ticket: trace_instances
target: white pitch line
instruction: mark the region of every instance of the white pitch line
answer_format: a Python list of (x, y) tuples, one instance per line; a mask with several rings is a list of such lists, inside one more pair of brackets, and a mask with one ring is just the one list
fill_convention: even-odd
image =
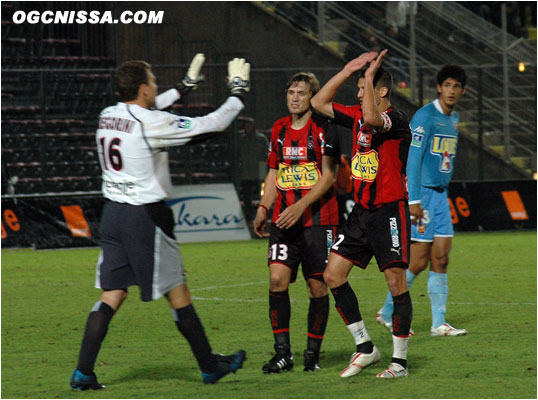
[(217, 286), (207, 286), (209, 287), (190, 289), (190, 293), (195, 292), (209, 290), (216, 289), (231, 288), (235, 287), (248, 286), (263, 284), (267, 284), (269, 282), (265, 281), (260, 281), (262, 282), (255, 282), (241, 283), (229, 285)]
[[(485, 306), (536, 306), (537, 302), (524, 302), (502, 303), (468, 302), (448, 302), (449, 305), (462, 305)], [(259, 299), (247, 298), (243, 299), (239, 298), (205, 297), (192, 296), (193, 300), (204, 301), (214, 301), (237, 302), (267, 302), (267, 299)], [(190, 289), (191, 293), (216, 289), (234, 288), (236, 287), (251, 286), (264, 284), (264, 285), (269, 283), (266, 281), (261, 281), (255, 282), (240, 283), (228, 285), (216, 286), (211, 286), (200, 288)], [(379, 304), (376, 302), (360, 301), (360, 304)], [(413, 301), (413, 304), (429, 304), (429, 302), (421, 302)], [(290, 302), (297, 302), (297, 299), (290, 298)], [(305, 299), (298, 301), (302, 302), (309, 302)]]
[[(267, 299), (263, 299), (247, 298), (245, 299), (237, 298), (206, 297), (192, 296), (192, 300), (203, 301), (212, 301), (235, 302), (267, 302)], [(453, 305), (462, 305), (485, 306), (536, 306), (538, 303), (484, 303), (462, 302), (449, 302), (446, 304)], [(299, 300), (290, 297), (290, 302), (299, 302), (306, 303), (310, 301), (307, 298)], [(413, 305), (429, 305), (429, 302), (419, 302), (413, 301)], [(360, 304), (379, 304), (378, 302), (360, 301)]]

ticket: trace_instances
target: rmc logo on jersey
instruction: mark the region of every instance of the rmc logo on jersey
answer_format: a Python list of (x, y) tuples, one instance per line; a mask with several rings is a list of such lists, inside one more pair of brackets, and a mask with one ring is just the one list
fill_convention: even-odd
[(284, 158), (286, 158), (294, 160), (303, 160), (307, 159), (307, 148), (305, 147), (291, 147), (285, 146), (287, 147), (283, 147), (283, 154)]
[(448, 172), (452, 171), (452, 160), (456, 153), (457, 141), (457, 137), (440, 135), (435, 135), (431, 143), (431, 154), (438, 156), (442, 159), (441, 160), (439, 168), (440, 172)]

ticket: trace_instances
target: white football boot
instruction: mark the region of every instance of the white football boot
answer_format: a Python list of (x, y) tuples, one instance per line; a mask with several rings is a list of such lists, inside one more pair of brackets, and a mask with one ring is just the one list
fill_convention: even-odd
[(356, 352), (352, 354), (349, 366), (344, 369), (340, 374), (341, 377), (344, 378), (350, 377), (358, 374), (365, 368), (371, 365), (377, 364), (381, 357), (380, 351), (374, 345), (372, 353), (364, 353)]
[(431, 326), (430, 335), (431, 336), (462, 336), (467, 334), (467, 330), (465, 329), (457, 329), (453, 327), (447, 323), (445, 323), (436, 328), (432, 327)]
[(406, 368), (397, 363), (391, 363), (388, 367), (388, 368), (381, 372), (382, 373), (377, 374), (377, 378), (386, 378), (390, 379), (395, 378), (405, 377), (409, 376), (409, 374)]

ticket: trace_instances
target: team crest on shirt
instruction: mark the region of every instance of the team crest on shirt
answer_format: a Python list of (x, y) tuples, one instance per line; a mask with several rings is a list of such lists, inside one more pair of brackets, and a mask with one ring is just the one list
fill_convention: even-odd
[(308, 141), (307, 145), (308, 149), (314, 149), (314, 140), (312, 136), (309, 136), (308, 139)]
[(439, 169), (440, 172), (447, 173), (451, 172), (453, 168), (453, 160), (455, 156), (456, 152), (457, 144), (457, 137), (444, 135), (435, 135), (432, 140), (431, 145), (430, 153), (440, 158)]

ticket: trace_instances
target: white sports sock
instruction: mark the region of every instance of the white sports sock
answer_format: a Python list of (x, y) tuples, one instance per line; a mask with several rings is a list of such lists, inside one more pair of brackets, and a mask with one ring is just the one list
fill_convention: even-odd
[(408, 338), (403, 338), (392, 335), (393, 341), (393, 358), (403, 359), (405, 360), (407, 359), (408, 345)]
[(355, 344), (358, 345), (365, 342), (371, 341), (371, 340), (366, 329), (363, 321), (361, 319), (361, 321), (346, 325), (348, 329), (353, 337), (355, 341)]

